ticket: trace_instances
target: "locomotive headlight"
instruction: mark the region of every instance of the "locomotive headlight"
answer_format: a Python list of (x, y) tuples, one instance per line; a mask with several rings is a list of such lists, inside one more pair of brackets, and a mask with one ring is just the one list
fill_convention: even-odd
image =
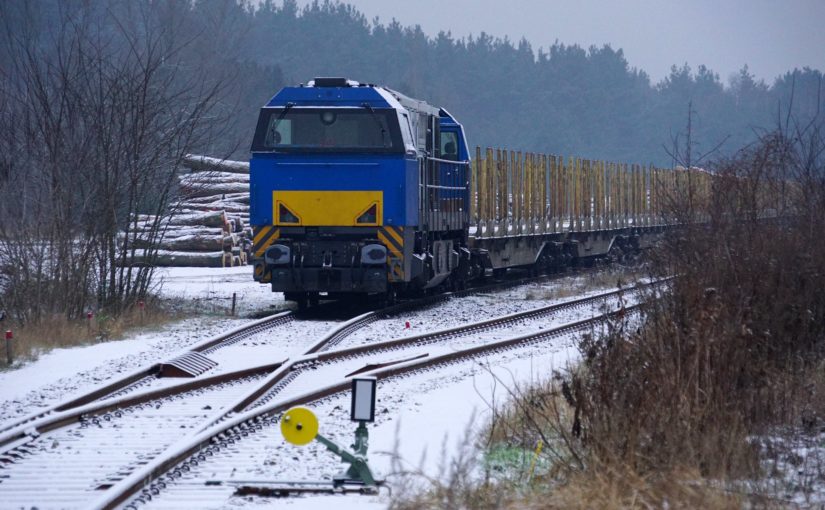
[(290, 247), (282, 244), (274, 244), (265, 251), (265, 261), (267, 264), (278, 265), (288, 264), (291, 257), (291, 252)]
[(377, 265), (386, 263), (387, 255), (386, 249), (383, 245), (375, 244), (364, 245), (361, 251), (361, 263), (369, 265)]
[(336, 120), (337, 116), (334, 112), (330, 111), (324, 111), (321, 115), (321, 121), (324, 125), (328, 126), (333, 124)]

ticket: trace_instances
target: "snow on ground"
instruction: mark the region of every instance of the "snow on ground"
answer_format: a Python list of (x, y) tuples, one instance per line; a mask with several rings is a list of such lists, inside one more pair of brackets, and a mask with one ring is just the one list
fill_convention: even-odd
[(808, 430), (792, 429), (778, 429), (772, 434), (752, 438), (753, 444), (760, 448), (763, 457), (761, 462), (765, 472), (771, 475), (770, 479), (760, 483), (768, 485), (769, 492), (800, 508), (825, 508), (825, 430), (820, 426)]
[(237, 327), (250, 319), (208, 317), (187, 319), (165, 326), (154, 331), (132, 336), (123, 340), (115, 340), (93, 345), (56, 349), (15, 370), (0, 372), (0, 425), (13, 418), (23, 416), (89, 390), (109, 380), (131, 373), (144, 366), (167, 359), (192, 344)]
[(247, 368), (252, 365), (258, 365), (282, 361), (287, 358), (301, 355), (329, 331), (337, 325), (335, 321), (307, 320), (301, 320), (297, 319), (281, 325), (274, 329), (255, 334), (238, 342), (210, 353), (206, 356), (219, 364), (208, 373), (212, 375)]
[[(370, 464), (378, 477), (391, 475), (393, 451), (403, 460), (403, 467), (436, 476), (443, 462), (449, 463), (464, 441), (466, 432), (477, 433), (483, 428), (490, 415), (490, 403), (500, 403), (507, 398), (507, 389), (549, 376), (553, 369), (562, 369), (577, 356), (574, 337), (566, 337), (528, 347), (379, 382), (377, 391), (376, 422), (370, 425)], [(284, 441), (277, 426), (273, 426), (248, 436), (216, 453), (194, 467), (179, 480), (168, 482), (167, 488), (146, 507), (151, 509), (174, 508), (232, 508), (240, 506), (254, 507), (267, 505), (304, 510), (325, 508), (333, 505), (338, 509), (379, 509), (387, 506), (386, 494), (367, 497), (354, 495), (340, 496), (319, 495), (276, 499), (233, 496), (235, 484), (271, 481), (308, 481), (329, 480), (345, 466), (316, 441), (304, 447), (296, 447)], [(356, 424), (349, 421), (349, 394), (311, 405), (320, 422), (320, 433), (344, 446), (351, 444)], [(220, 480), (224, 485), (206, 485)]]
[[(595, 295), (616, 289), (582, 284), (582, 277), (571, 277), (545, 283), (528, 285), (488, 294), (475, 294), (460, 298), (454, 298), (448, 303), (413, 311), (373, 322), (355, 332), (336, 345), (335, 349), (386, 340), (411, 336), (516, 313)], [(502, 329), (473, 333), (478, 340), (490, 341), (542, 329), (550, 324), (545, 316), (534, 320), (525, 320)], [(602, 303), (595, 303), (588, 311), (572, 310), (560, 312), (553, 317), (553, 323), (563, 323), (576, 317), (587, 316), (603, 313)], [(626, 304), (633, 298), (630, 292), (625, 299)], [(572, 288), (581, 289), (572, 294), (566, 290)], [(615, 309), (615, 300), (611, 300), (610, 305)]]
[(155, 272), (159, 283), (160, 294), (165, 297), (182, 299), (201, 304), (207, 310), (226, 310), (231, 307), (232, 295), (236, 293), (237, 303), (236, 312), (240, 315), (252, 313), (260, 315), (264, 309), (269, 314), (289, 308), (281, 293), (273, 293), (269, 285), (259, 283), (253, 280), (251, 266), (239, 266), (231, 268), (206, 268), (188, 267), (160, 268)]
[[(231, 268), (162, 268), (157, 271), (159, 293), (162, 297), (181, 301), (189, 308), (202, 310), (211, 314), (177, 321), (152, 331), (129, 336), (125, 339), (84, 346), (56, 349), (15, 370), (0, 372), (0, 425), (13, 418), (23, 416), (86, 391), (111, 379), (128, 374), (140, 368), (169, 358), (193, 344), (240, 326), (251, 319), (242, 317), (248, 314), (258, 315), (275, 313), (286, 306), (281, 293), (272, 293), (268, 286), (259, 284), (252, 279), (250, 265)], [(237, 294), (237, 318), (228, 318), (214, 313), (222, 314), (231, 307), (232, 292)]]
[[(474, 430), (483, 425), (494, 385), (490, 371), (479, 366), (478, 361), (382, 382), (379, 387), (379, 416), (371, 431), (371, 454), (376, 471), (386, 474), (390, 468), (388, 456), (376, 453), (391, 451), (397, 436), (401, 457), (415, 466), (426, 449), (425, 471), (432, 473), (438, 462), (445, 436), (452, 445), (461, 438), (472, 416)], [(0, 373), (0, 423), (32, 412), (174, 354), (195, 343), (241, 325), (249, 318), (229, 318), (212, 314), (171, 324), (121, 340), (67, 349), (57, 349), (16, 370)], [(457, 299), (403, 317), (380, 321), (348, 341), (358, 343), (419, 333), (541, 306), (576, 296), (585, 291), (593, 292), (594, 283), (579, 275), (537, 285)], [(232, 293), (236, 294), (239, 315), (272, 313), (286, 306), (281, 295), (252, 280), (249, 267), (225, 268), (171, 268), (159, 270), (161, 296), (185, 301), (208, 312), (229, 309)], [(300, 450), (285, 444), (276, 429), (249, 442), (256, 444), (233, 477), (271, 478), (312, 479), (327, 478), (338, 471), (341, 464), (316, 444)], [(513, 376), (520, 384), (561, 365), (575, 353), (571, 338), (495, 356), (492, 372), (508, 382)], [(311, 338), (335, 325), (331, 321), (296, 326), (294, 334), (267, 340), (268, 344), (252, 337), (232, 348), (237, 350), (244, 346), (263, 347), (268, 357), (293, 355)], [(317, 405), (323, 432), (347, 446), (354, 428), (348, 420), (348, 396)], [(317, 496), (277, 501), (291, 508), (319, 508), (331, 504), (341, 508), (382, 508), (387, 504), (382, 496), (373, 498)], [(224, 491), (210, 506), (257, 506), (271, 504), (272, 500), (234, 498)], [(188, 488), (206, 496), (212, 493), (199, 484)], [(227, 478), (229, 474), (218, 471), (204, 475)], [(272, 342), (282, 342), (283, 350), (272, 350)], [(504, 397), (499, 383), (495, 396)], [(447, 446), (447, 456), (456, 450), (453, 446)], [(243, 441), (235, 450), (244, 451)], [(408, 320), (413, 331), (405, 330)]]

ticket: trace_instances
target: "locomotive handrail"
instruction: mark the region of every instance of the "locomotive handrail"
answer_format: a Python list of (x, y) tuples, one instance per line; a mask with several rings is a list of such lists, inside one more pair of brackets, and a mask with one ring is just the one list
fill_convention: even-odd
[(457, 161), (455, 160), (449, 160), (427, 156), (426, 159), (437, 162), (450, 164), (465, 165), (470, 165), (471, 162), (468, 160)]
[(421, 184), (418, 186), (423, 187), (425, 187), (431, 189), (457, 190), (465, 190), (468, 188), (465, 186), (452, 186), (430, 185), (425, 185)]

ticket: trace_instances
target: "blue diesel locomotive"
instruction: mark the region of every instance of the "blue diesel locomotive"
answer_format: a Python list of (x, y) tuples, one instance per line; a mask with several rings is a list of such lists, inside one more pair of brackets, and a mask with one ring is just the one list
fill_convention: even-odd
[(484, 269), (468, 248), (469, 154), (462, 126), (446, 111), (384, 87), (364, 84), (341, 78), (317, 78), (304, 86), (283, 88), (261, 110), (251, 150), (250, 177), (250, 220), (254, 234), (252, 252), (255, 279), (304, 307), (324, 296), (334, 299), (357, 294), (393, 298), (397, 295), (446, 285), (459, 286)]

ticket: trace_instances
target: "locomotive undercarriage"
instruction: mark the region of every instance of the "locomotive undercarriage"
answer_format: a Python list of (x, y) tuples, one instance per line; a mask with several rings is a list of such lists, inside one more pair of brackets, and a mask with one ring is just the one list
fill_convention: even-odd
[(267, 247), (258, 263), (262, 263), (265, 269), (255, 276), (261, 281), (270, 283), (273, 291), (285, 293), (286, 300), (295, 300), (301, 305), (310, 304), (322, 297), (333, 299), (357, 295), (373, 295), (386, 296), (391, 300), (400, 295), (412, 295), (442, 287), (461, 288), (470, 279), (483, 273), (479, 262), (473, 259), (460, 231), (423, 234), (419, 231), (398, 229), (397, 230), (336, 227), (319, 227), (311, 228), (295, 227), (281, 229), (280, 238)]
[(265, 251), (266, 274), (274, 292), (285, 292), (285, 299), (297, 301), (301, 307), (311, 305), (322, 297), (326, 299), (342, 299), (354, 296), (376, 295), (391, 302), (395, 297), (464, 288), (468, 282), (491, 272), (496, 278), (511, 268), (526, 269), (532, 274), (562, 270), (578, 262), (603, 258), (620, 261), (633, 256), (654, 242), (661, 230), (656, 228), (622, 229), (571, 234), (566, 233), (488, 238), (470, 238), (468, 247), (458, 232), (421, 233), (409, 232), (400, 251), (384, 238), (354, 229), (330, 227), (326, 228), (297, 228), (288, 230)]
[(264, 263), (273, 291), (289, 294), (314, 293), (384, 293), (387, 289), (387, 250), (374, 234), (366, 237), (355, 229), (329, 228), (297, 228), (282, 230), (281, 237), (264, 251)]
[(491, 269), (494, 276), (501, 276), (507, 269), (524, 268), (533, 274), (541, 272), (555, 272), (576, 264), (585, 263), (600, 259), (619, 262), (631, 261), (643, 250), (650, 247), (664, 230), (660, 227), (641, 227), (570, 233), (559, 233), (498, 237), (487, 237), (471, 238), (469, 243), (474, 256), (479, 257), (484, 268)]

